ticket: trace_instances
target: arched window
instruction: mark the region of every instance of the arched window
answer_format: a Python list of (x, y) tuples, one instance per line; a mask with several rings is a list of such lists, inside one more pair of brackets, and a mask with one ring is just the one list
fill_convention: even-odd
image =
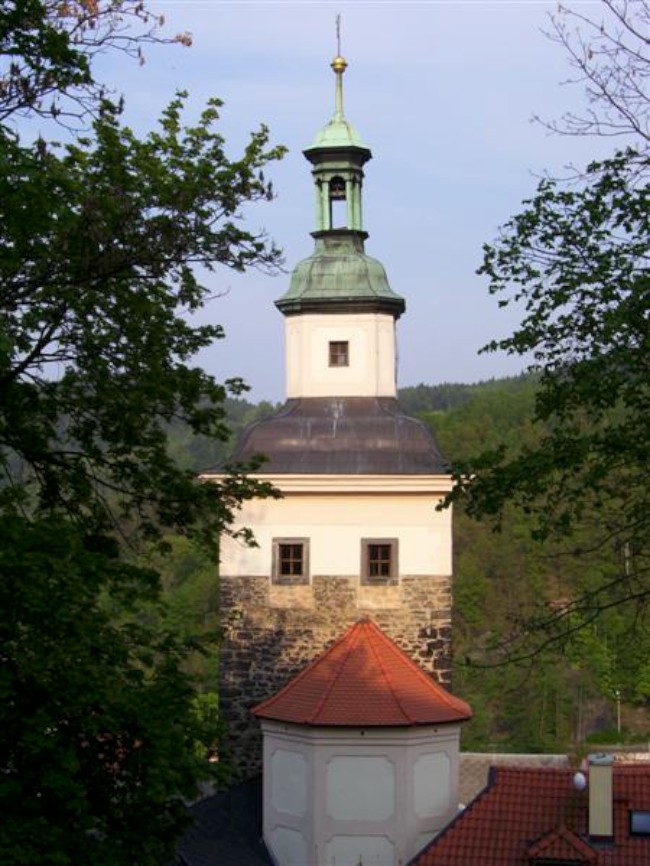
[(346, 183), (343, 177), (339, 176), (334, 176), (329, 182), (330, 223), (331, 228), (343, 228), (348, 227), (348, 218), (346, 196)]

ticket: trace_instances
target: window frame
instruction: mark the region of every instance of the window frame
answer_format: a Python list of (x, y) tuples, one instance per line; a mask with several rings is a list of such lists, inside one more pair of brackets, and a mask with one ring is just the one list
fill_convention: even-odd
[[(399, 538), (362, 538), (361, 543), (361, 584), (369, 586), (386, 586), (397, 585), (399, 581)], [(374, 546), (381, 547), (388, 547), (390, 552), (388, 574), (370, 575), (370, 555)]]
[[(272, 558), (271, 579), (273, 584), (288, 586), (302, 585), (309, 584), (310, 580), (309, 561), (309, 539), (304, 537), (279, 537), (272, 540)], [(300, 545), (302, 549), (302, 570), (300, 574), (285, 574), (281, 573), (281, 569), (283, 560), (282, 552), (282, 548), (286, 546), (295, 546)]]
[[(328, 364), (330, 368), (346, 368), (350, 366), (350, 344), (348, 340), (330, 340), (328, 344)], [(340, 347), (345, 347), (343, 352)], [(339, 359), (344, 358), (344, 363)], [(336, 350), (334, 347), (338, 347)]]
[[(638, 809), (630, 809), (629, 818), (630, 834), (634, 836), (648, 837), (650, 834), (650, 810)], [(640, 825), (647, 826), (647, 829), (640, 829)]]

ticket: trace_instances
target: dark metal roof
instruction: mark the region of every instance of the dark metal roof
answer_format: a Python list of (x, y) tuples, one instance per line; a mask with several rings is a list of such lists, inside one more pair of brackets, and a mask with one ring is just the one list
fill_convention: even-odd
[(263, 474), (443, 474), (449, 471), (430, 429), (422, 422), (404, 414), (396, 399), (367, 397), (329, 397), (291, 399), (272, 417), (252, 424), (243, 431), (231, 462), (246, 463), (258, 454), (267, 458), (259, 472)]
[(227, 789), (194, 805), (190, 810), (192, 822), (178, 844), (175, 866), (274, 866), (262, 838), (262, 779), (258, 776)]

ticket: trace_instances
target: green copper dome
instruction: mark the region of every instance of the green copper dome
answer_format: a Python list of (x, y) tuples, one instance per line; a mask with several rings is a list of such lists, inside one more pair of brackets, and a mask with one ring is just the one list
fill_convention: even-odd
[(316, 135), (311, 145), (304, 151), (306, 153), (315, 149), (324, 148), (347, 148), (352, 147), (367, 150), (366, 146), (363, 142), (360, 135), (353, 125), (347, 121), (343, 116), (335, 115)]
[(303, 152), (311, 164), (316, 198), (316, 230), (312, 234), (315, 240), (315, 252), (297, 265), (293, 272), (289, 289), (275, 304), (284, 315), (308, 312), (386, 312), (398, 318), (405, 309), (405, 300), (391, 290), (382, 263), (364, 254), (364, 242), (367, 235), (362, 226), (362, 202), (363, 166), (372, 156), (355, 129), (344, 117), (342, 77), (348, 63), (338, 54), (331, 65), (336, 75), (336, 109), (333, 118), (316, 136), (313, 144)]
[(336, 148), (357, 148), (367, 152), (369, 158), (370, 153), (353, 125), (346, 120), (343, 109), (343, 92), (342, 77), (348, 64), (343, 57), (337, 55), (332, 62), (331, 66), (336, 76), (336, 89), (335, 112), (331, 120), (317, 134), (312, 143), (304, 152), (307, 156), (312, 150)]
[(377, 260), (366, 255), (363, 250), (363, 234), (344, 229), (315, 233), (316, 246), (313, 254), (299, 263), (293, 272), (289, 289), (275, 304), (286, 315), (303, 312), (331, 310), (344, 311), (386, 311), (398, 318), (405, 309), (405, 300), (391, 290), (383, 265)]

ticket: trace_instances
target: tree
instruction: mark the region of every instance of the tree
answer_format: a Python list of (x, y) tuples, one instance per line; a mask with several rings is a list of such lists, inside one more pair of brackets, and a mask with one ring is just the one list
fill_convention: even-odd
[(4, 816), (0, 826), (0, 858), (3, 863), (25, 866), (75, 863), (160, 865), (187, 819), (181, 795), (192, 796), (205, 760), (195, 744), (215, 736), (215, 729), (203, 731), (192, 708), (192, 689), (180, 665), (191, 644), (183, 645), (174, 634), (152, 628), (127, 613), (136, 609), (146, 592), (155, 598), (158, 576), (122, 562), (109, 547), (90, 543), (65, 521), (50, 519), (28, 523), (14, 516), (0, 520), (0, 641), (3, 657), (0, 667), (1, 723), (0, 730), (0, 799)]
[(54, 117), (61, 122), (76, 124), (88, 113), (95, 113), (99, 100), (106, 96), (106, 88), (93, 76), (92, 63), (95, 56), (108, 50), (117, 51), (144, 63), (143, 45), (162, 42), (174, 42), (185, 45), (191, 45), (191, 37), (185, 33), (167, 39), (161, 35), (160, 28), (164, 23), (164, 16), (152, 14), (141, 0), (5, 0), (0, 10), (0, 122), (5, 123), (15, 115), (23, 117)]
[[(643, 702), (648, 680), (648, 638), (632, 631), (639, 622), (639, 611), (622, 607), (603, 612), (596, 621), (542, 650), (540, 645), (549, 639), (549, 613), (562, 610), (571, 596), (615, 577), (619, 557), (601, 552), (573, 557), (529, 537), (533, 516), (507, 504), (501, 517), (501, 532), (493, 533), (488, 522), (468, 519), (460, 501), (454, 516), (454, 687), (470, 702), (475, 714), (463, 732), (464, 747), (502, 751), (564, 751), (582, 747), (585, 736), (604, 727), (616, 706), (616, 689), (627, 702)], [(456, 464), (484, 449), (504, 443), (535, 448), (544, 431), (540, 425), (531, 425), (537, 382), (534, 376), (467, 385), (469, 399), (451, 408), (421, 415), (432, 427), (447, 458)], [(589, 547), (597, 538), (595, 530), (587, 526), (571, 538), (571, 546)], [(524, 629), (529, 643), (522, 644)]]
[(211, 539), (229, 522), (229, 509), (249, 488), (245, 479), (237, 476), (221, 485), (199, 485), (192, 473), (181, 471), (167, 454), (165, 423), (177, 417), (197, 433), (225, 437), (222, 403), (228, 388), (238, 392), (242, 383), (217, 384), (211, 376), (187, 363), (198, 350), (223, 335), (219, 325), (191, 326), (183, 315), (203, 306), (209, 291), (196, 277), (195, 266), (211, 271), (222, 265), (239, 270), (251, 265), (273, 268), (280, 260), (276, 247), (242, 228), (236, 221), (241, 204), (270, 196), (271, 189), (258, 173), (280, 150), (268, 148), (265, 129), (253, 135), (241, 160), (228, 161), (221, 136), (211, 128), (217, 118), (217, 102), (209, 105), (196, 128), (181, 130), (181, 97), (167, 108), (159, 130), (139, 141), (130, 130), (121, 128), (115, 107), (104, 102), (89, 136), (67, 146), (61, 155), (37, 142), (26, 147), (8, 129), (1, 130), (0, 191), (5, 209), (0, 235), (2, 338), (0, 345), (0, 447), (6, 484), (0, 496), (2, 504), (60, 512), (95, 525), (137, 520), (137, 528), (148, 537), (170, 528), (190, 531), (200, 525)]
[(587, 100), (585, 110), (579, 113), (569, 112), (558, 120), (545, 123), (555, 132), (572, 135), (632, 136), (646, 142), (650, 141), (650, 94), (648, 90), (650, 50), (650, 6), (646, 0), (601, 0), (602, 18), (592, 18), (580, 7), (568, 8), (559, 3), (557, 14), (550, 17), (549, 38), (563, 47), (577, 76), (567, 83), (584, 85)]
[(515, 302), (523, 307), (523, 321), (511, 337), (488, 344), (486, 351), (500, 350), (533, 358), (531, 369), (540, 375), (534, 415), (541, 434), (536, 443), (498, 447), (456, 467), (457, 486), (451, 498), (463, 502), (471, 516), (501, 518), (507, 505), (516, 504), (534, 517), (533, 534), (545, 543), (563, 538), (567, 554), (595, 554), (618, 563), (614, 573), (608, 568), (574, 585), (563, 605), (551, 610), (547, 607), (526, 624), (538, 641), (564, 640), (604, 611), (620, 605), (635, 606), (639, 625), (647, 626), (650, 509), (647, 478), (650, 446), (650, 235), (647, 133), (648, 37), (640, 25), (648, 21), (649, 5), (607, 1), (603, 5), (614, 17), (614, 28), (588, 21), (582, 14), (570, 13), (588, 27), (580, 38), (556, 20), (555, 34), (570, 50), (571, 58), (587, 81), (589, 102), (586, 117), (567, 116), (558, 127), (567, 133), (636, 134), (636, 141), (567, 181), (544, 179), (521, 213), (506, 224), (497, 242), (484, 248), (484, 261), (479, 273), (486, 275), (501, 307)]
[[(194, 326), (188, 318), (209, 299), (209, 288), (196, 276), (219, 268), (278, 267), (281, 254), (264, 235), (247, 230), (240, 220), (245, 205), (274, 195), (262, 170), (284, 151), (269, 145), (265, 127), (253, 134), (241, 157), (229, 159), (217, 127), (219, 101), (212, 100), (195, 126), (182, 128), (183, 95), (176, 96), (156, 129), (141, 139), (121, 123), (121, 102), (111, 101), (93, 73), (92, 58), (97, 51), (123, 50), (138, 57), (142, 43), (159, 38), (143, 3), (126, 0), (26, 0), (3, 3), (0, 11), (0, 505), (0, 809), (0, 861), (4, 864), (158, 864), (168, 858), (185, 816), (182, 799), (211, 768), (197, 745), (215, 738), (199, 721), (213, 722), (210, 700), (194, 712), (193, 682), (183, 671), (190, 654), (201, 648), (188, 635), (173, 631), (155, 608), (160, 605), (160, 575), (137, 563), (122, 541), (165, 543), (165, 532), (181, 533), (215, 546), (217, 533), (228, 530), (231, 513), (243, 497), (267, 491), (241, 474), (228, 475), (221, 485), (202, 484), (168, 455), (166, 431), (175, 419), (205, 436), (226, 438), (223, 398), (242, 389), (239, 380), (220, 384), (191, 362), (195, 352), (223, 334), (219, 325)], [(26, 137), (21, 119), (35, 116), (77, 130), (65, 146)]]

